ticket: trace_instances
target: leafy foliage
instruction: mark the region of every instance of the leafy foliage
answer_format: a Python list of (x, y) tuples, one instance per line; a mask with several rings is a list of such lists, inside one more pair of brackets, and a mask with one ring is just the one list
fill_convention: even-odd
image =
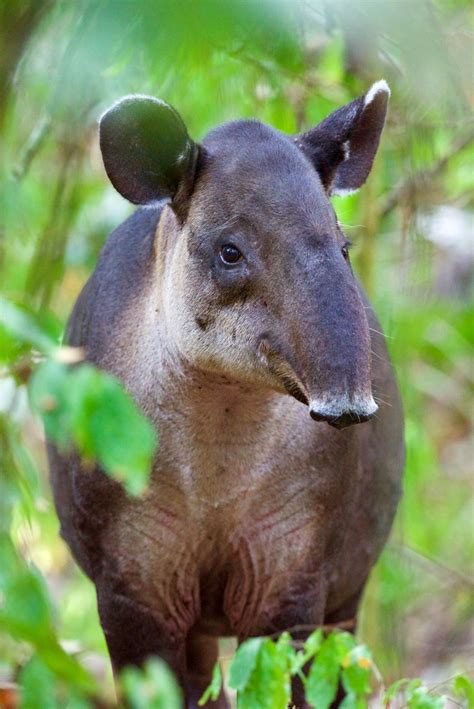
[[(118, 13), (116, 0), (63, 2), (59, 0), (0, 2), (0, 137), (3, 157), (0, 173), (0, 684), (19, 679), (25, 707), (36, 695), (44, 706), (86, 707), (98, 685), (84, 668), (83, 650), (92, 653), (104, 703), (112, 699), (110, 672), (104, 674), (105, 647), (97, 616), (93, 587), (68, 562), (69, 556), (61, 542), (46, 480), (43, 436), (31, 413), (34, 407), (49, 434), (65, 451), (73, 446), (136, 494), (143, 490), (156, 443), (153, 431), (115, 379), (79, 361), (78, 353), (58, 347), (65, 320), (108, 234), (130, 211), (107, 185), (97, 152), (96, 119), (102, 110), (123, 93), (152, 93), (177, 106), (195, 140), (220, 121), (253, 116), (291, 134), (307, 128), (384, 76), (392, 87), (389, 121), (371, 179), (361, 192), (333, 204), (354, 245), (353, 262), (381, 318), (400, 380), (406, 411), (407, 465), (404, 496), (391, 544), (376, 567), (365, 596), (360, 631), (387, 680), (416, 672), (456, 677), (452, 691), (463, 704), (474, 705), (472, 681), (457, 672), (467, 666), (468, 627), (473, 615), (470, 588), (474, 555), (469, 475), (472, 390), (472, 282), (469, 278), (470, 251), (465, 247), (472, 228), (472, 139), (470, 53), (467, 31), (470, 7), (466, 0), (431, 0), (421, 3), (328, 0), (260, 2), (206, 0), (181, 3), (164, 0), (122, 2)], [(287, 697), (288, 681), (310, 663), (306, 689), (325, 702), (334, 694), (335, 678), (347, 689), (346, 706), (363, 706), (373, 679), (367, 646), (341, 647), (346, 640), (325, 638), (319, 630), (297, 651), (288, 638), (255, 640), (239, 649), (228, 680), (243, 697), (261, 697), (260, 673), (268, 679), (277, 702)], [(161, 695), (162, 672), (154, 666), (126, 681), (129, 699)], [(410, 680), (387, 690), (410, 706), (438, 706), (441, 700), (422, 684)], [(78, 654), (64, 651), (65, 638), (83, 642)], [(220, 683), (217, 669), (210, 697), (216, 696)]]
[[(303, 683), (306, 701), (315, 709), (329, 709), (336, 698), (341, 683), (345, 691), (345, 696), (340, 706), (344, 709), (368, 709), (370, 696), (373, 695), (376, 684), (380, 684), (381, 677), (366, 646), (358, 642), (354, 636), (346, 632), (334, 631), (324, 638), (322, 629), (316, 629), (298, 650), (289, 633), (282, 633), (277, 640), (259, 637), (245, 641), (239, 647), (230, 664), (228, 686), (237, 691), (237, 709), (286, 709), (290, 701), (292, 680), (298, 679)], [(410, 680), (404, 679), (393, 683), (385, 692), (383, 702), (389, 708), (398, 698), (402, 698), (408, 709), (444, 709), (446, 697), (432, 692), (418, 679)], [(221, 672), (218, 663), (214, 670), (212, 681), (200, 700), (199, 705), (205, 705), (209, 699), (217, 699), (222, 687)], [(472, 700), (473, 683), (466, 677), (458, 674), (453, 683), (454, 691)], [(306, 674), (301, 670), (306, 666)]]
[(400, 680), (396, 682), (389, 688), (385, 694), (384, 702), (388, 707), (398, 694), (402, 694), (407, 707), (410, 709), (442, 709), (445, 705), (445, 697), (432, 695), (422, 681), (418, 679), (412, 680)]
[(30, 393), (33, 408), (43, 419), (47, 436), (64, 449), (73, 443), (85, 461), (98, 462), (105, 471), (123, 483), (129, 494), (139, 494), (146, 486), (152, 458), (156, 447), (156, 436), (154, 428), (139, 412), (135, 403), (115, 378), (98, 370), (89, 364), (81, 364), (71, 370), (64, 364), (52, 360), (42, 364), (35, 373), (30, 383)]
[(6, 631), (19, 640), (28, 642), (33, 646), (37, 658), (32, 670), (26, 675), (30, 682), (36, 681), (48, 688), (51, 671), (56, 676), (71, 683), (75, 687), (89, 691), (96, 685), (87, 671), (73, 658), (64, 651), (56, 637), (49, 598), (41, 576), (21, 559), (6, 532), (0, 532), (0, 595), (3, 600), (0, 609), (0, 630)]

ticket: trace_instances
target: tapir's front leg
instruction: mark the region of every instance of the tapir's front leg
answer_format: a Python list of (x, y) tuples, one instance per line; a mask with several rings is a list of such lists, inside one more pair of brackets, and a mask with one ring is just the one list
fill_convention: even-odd
[[(98, 603), (100, 619), (105, 636), (115, 675), (129, 665), (141, 667), (150, 656), (158, 657), (166, 662), (175, 675), (183, 690), (187, 709), (197, 709), (199, 699), (211, 680), (213, 667), (218, 658), (217, 647), (217, 639), (198, 636), (187, 628), (177, 632), (176, 625), (171, 630), (164, 617), (161, 619), (149, 609), (127, 595), (103, 583), (98, 588)], [(221, 696), (216, 702), (208, 702), (209, 709), (226, 709), (228, 705), (223, 692)]]
[[(185, 682), (186, 686), (189, 709), (198, 709), (198, 702), (203, 693), (211, 682), (214, 666), (218, 660), (218, 638), (201, 634), (192, 630), (188, 636), (186, 644), (187, 651), (186, 656), (187, 661), (186, 678)], [(223, 689), (219, 697), (216, 701), (210, 701), (205, 705), (207, 709), (228, 709), (229, 705), (226, 699)]]
[(175, 675), (184, 695), (186, 709), (197, 709), (197, 699), (201, 694), (188, 679), (187, 667), (186, 638), (187, 628), (176, 633), (176, 627), (170, 628), (166, 621), (166, 617), (161, 618), (144, 605), (108, 584), (102, 583), (97, 589), (99, 615), (111, 659), (114, 675), (118, 675), (127, 665), (141, 667), (149, 657), (157, 657), (165, 661)]
[(170, 635), (165, 623), (161, 622), (151, 610), (116, 590), (104, 585), (97, 587), (98, 606), (100, 619), (105, 636), (115, 675), (128, 666), (142, 666), (149, 656), (159, 657), (165, 661), (180, 679), (184, 676), (185, 668), (185, 636)]

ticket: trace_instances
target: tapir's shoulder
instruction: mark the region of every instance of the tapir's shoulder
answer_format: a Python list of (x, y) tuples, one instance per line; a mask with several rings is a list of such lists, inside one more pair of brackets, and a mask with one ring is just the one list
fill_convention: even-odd
[(140, 208), (111, 233), (101, 252), (96, 269), (85, 285), (76, 302), (68, 324), (65, 339), (69, 345), (86, 347), (93, 360), (95, 350), (105, 345), (108, 333), (120, 326), (119, 319), (130, 300), (142, 289), (147, 272), (153, 261), (152, 254), (155, 232), (164, 203), (159, 203), (154, 207)]

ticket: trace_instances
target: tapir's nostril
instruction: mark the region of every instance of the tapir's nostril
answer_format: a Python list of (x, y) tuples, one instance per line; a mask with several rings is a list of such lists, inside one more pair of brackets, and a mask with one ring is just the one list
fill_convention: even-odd
[(327, 406), (318, 406), (318, 402), (310, 402), (310, 414), (313, 419), (317, 421), (323, 421), (339, 429), (341, 429), (351, 425), (365, 422), (371, 419), (375, 414), (378, 408), (373, 399), (367, 402), (367, 405), (353, 407), (338, 411)]
[(312, 418), (317, 421), (324, 421), (333, 426), (339, 429), (341, 429), (354, 424), (365, 422), (372, 418), (374, 414), (358, 414), (355, 412), (346, 412), (340, 415), (332, 416), (325, 414), (321, 414), (314, 410), (311, 410), (310, 413)]

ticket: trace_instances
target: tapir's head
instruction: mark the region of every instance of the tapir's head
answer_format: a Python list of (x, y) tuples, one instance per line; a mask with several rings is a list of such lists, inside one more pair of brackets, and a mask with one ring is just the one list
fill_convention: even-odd
[(339, 427), (368, 420), (377, 409), (371, 390), (371, 353), (369, 327), (363, 302), (349, 262), (348, 245), (329, 200), (330, 195), (349, 193), (359, 188), (368, 176), (377, 149), (386, 114), (389, 88), (382, 80), (361, 97), (334, 112), (320, 124), (302, 135), (288, 136), (257, 121), (242, 120), (224, 124), (209, 133), (200, 145), (192, 141), (180, 116), (166, 103), (146, 96), (128, 96), (110, 108), (100, 121), (100, 143), (105, 166), (113, 185), (129, 201), (146, 205), (167, 197), (169, 204), (161, 216), (161, 271), (162, 311), (168, 325), (166, 331), (181, 355), (197, 367), (237, 380), (286, 392), (308, 405), (312, 417)]

